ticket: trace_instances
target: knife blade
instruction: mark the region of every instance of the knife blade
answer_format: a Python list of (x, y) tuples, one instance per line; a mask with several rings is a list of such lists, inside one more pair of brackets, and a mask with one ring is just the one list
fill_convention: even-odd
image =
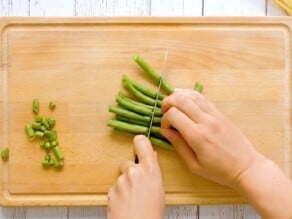
[[(151, 115), (150, 124), (149, 122), (148, 130), (146, 135), (148, 139), (150, 139), (151, 129), (153, 125), (153, 121), (155, 114), (154, 114), (157, 107), (158, 97), (160, 92), (163, 79), (163, 77), (165, 74), (166, 70), (166, 66), (168, 58), (168, 50), (166, 49), (164, 57), (162, 72), (160, 76), (160, 78), (157, 90), (157, 94), (155, 100), (155, 102), (152, 114)], [(137, 155), (135, 155), (135, 163), (138, 163), (139, 161)]]

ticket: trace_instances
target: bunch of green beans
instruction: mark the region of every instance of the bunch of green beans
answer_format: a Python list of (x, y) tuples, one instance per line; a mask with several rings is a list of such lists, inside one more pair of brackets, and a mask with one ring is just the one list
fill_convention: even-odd
[[(122, 78), (123, 87), (128, 91), (133, 98), (128, 97), (121, 92), (120, 91), (116, 97), (117, 106), (109, 106), (109, 112), (113, 113), (115, 114), (115, 118), (108, 121), (107, 125), (116, 129), (122, 131), (134, 134), (142, 134), (146, 135), (149, 131), (149, 127), (152, 115), (154, 114), (152, 126), (150, 132), (150, 140), (152, 144), (165, 149), (172, 150), (172, 146), (160, 133), (160, 126), (162, 115), (161, 107), (162, 101), (166, 95), (170, 95), (174, 90), (171, 85), (168, 84), (166, 80), (162, 79), (160, 74), (153, 69), (146, 61), (139, 56), (135, 56), (134, 60), (151, 80), (158, 86), (161, 79), (161, 90), (166, 94), (158, 93), (134, 81), (125, 75)], [(194, 89), (200, 92), (202, 91), (203, 87), (200, 83), (196, 82)], [(156, 101), (156, 108), (155, 106)]]
[[(25, 130), (27, 137), (31, 140), (39, 140), (39, 144), (45, 151), (45, 155), (44, 159), (41, 163), (43, 167), (48, 167), (53, 166), (51, 167), (59, 168), (63, 167), (64, 163), (64, 157), (62, 152), (59, 146), (58, 138), (57, 137), (57, 133), (54, 129), (56, 122), (54, 118), (49, 117), (45, 118), (39, 115), (39, 109), (40, 105), (38, 99), (34, 99), (32, 103), (32, 111), (35, 115), (34, 122), (25, 124)], [(56, 105), (52, 100), (49, 104), (49, 108), (53, 111)], [(55, 155), (55, 159), (51, 154), (53, 153)]]

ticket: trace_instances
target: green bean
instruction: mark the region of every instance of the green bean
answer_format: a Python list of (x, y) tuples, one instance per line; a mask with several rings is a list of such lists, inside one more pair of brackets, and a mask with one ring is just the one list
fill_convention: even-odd
[(9, 157), (9, 149), (7, 148), (5, 148), (1, 150), (1, 157), (3, 160), (7, 160)]
[(160, 134), (160, 132), (161, 128), (158, 126), (152, 126), (151, 129), (151, 133), (154, 134)]
[[(141, 56), (136, 55), (134, 58), (135, 61), (144, 71), (155, 83), (157, 86), (160, 82), (161, 78), (161, 74), (157, 73), (147, 62), (140, 57)], [(174, 90), (162, 77), (161, 87), (167, 94), (171, 94)]]
[(44, 132), (40, 131), (36, 131), (35, 134), (35, 136), (40, 138), (44, 137)]
[(43, 168), (44, 167), (48, 167), (49, 165), (49, 160), (43, 160), (42, 163)]
[(57, 133), (54, 129), (52, 132), (51, 130), (49, 135), (50, 136), (48, 136), (50, 141), (57, 140)]
[(31, 124), (32, 128), (35, 130), (40, 130), (41, 124), (42, 123), (35, 122)]
[(47, 142), (43, 141), (40, 141), (39, 144), (42, 148), (45, 148), (45, 143)]
[(43, 119), (42, 124), (47, 128), (45, 129), (50, 129), (50, 125), (47, 118), (45, 119)]
[(45, 132), (45, 136), (48, 137), (49, 140), (52, 141), (57, 139), (57, 132), (53, 130), (54, 131), (50, 131), (46, 130)]
[(48, 129), (43, 125), (41, 125), (40, 130), (44, 132)]
[(43, 118), (41, 116), (37, 115), (35, 118), (35, 122), (40, 123), (42, 122)]
[[(167, 140), (156, 137), (154, 137), (151, 135), (149, 139), (152, 144), (158, 147), (169, 150), (173, 150), (173, 149), (170, 143), (169, 144)], [(143, 134), (141, 133), (131, 133), (125, 130), (119, 129), (118, 130), (128, 133), (133, 134)]]
[(53, 151), (58, 161), (65, 159), (64, 158), (63, 154), (61, 150), (58, 146), (54, 147), (53, 146)]
[(52, 118), (46, 118), (47, 121), (50, 127), (51, 130), (55, 125), (56, 123), (56, 120)]
[(203, 89), (203, 85), (201, 84), (202, 83), (196, 82), (194, 87), (194, 91), (195, 90), (201, 93)]
[[(149, 129), (148, 128), (147, 126), (143, 126), (134, 124), (130, 124), (130, 123), (117, 120), (116, 120), (113, 119), (108, 121), (107, 125), (117, 129), (123, 131), (136, 134), (147, 134)], [(160, 127), (152, 126), (151, 131), (151, 133), (156, 133), (154, 134), (160, 133)]]
[(57, 161), (54, 163), (54, 167), (57, 168), (62, 168), (64, 164), (63, 161)]
[(54, 166), (55, 165), (55, 161), (52, 157), (48, 162), (49, 166)]
[(154, 145), (155, 145), (164, 149), (171, 150), (173, 150), (173, 148), (171, 144), (164, 140), (154, 137), (150, 137), (150, 142)]
[(118, 95), (116, 98), (116, 102), (125, 108), (134, 112), (144, 115), (151, 116), (153, 113), (151, 109), (149, 108), (145, 108), (141, 106), (134, 104), (124, 99), (120, 96)]
[(39, 109), (40, 105), (39, 104), (39, 100), (38, 99), (34, 99), (32, 103), (32, 109), (33, 113), (38, 114), (39, 113)]
[[(120, 97), (124, 100), (131, 103), (139, 106), (144, 108), (151, 109), (152, 113), (153, 112), (154, 106), (149, 105), (133, 100), (127, 97), (123, 94), (120, 91), (118, 94), (119, 98)], [(162, 115), (161, 109), (158, 105), (155, 109), (155, 115), (159, 116)]]
[(120, 121), (127, 122), (133, 124), (144, 126), (148, 126), (147, 127), (149, 126), (149, 122), (146, 122), (138, 120), (128, 118), (123, 116), (117, 115), (116, 114), (116, 119)]
[[(117, 106), (109, 106), (109, 112), (115, 113), (115, 114), (119, 115), (132, 119), (148, 122), (150, 122), (151, 118), (152, 117), (146, 116), (144, 116), (130, 111), (121, 107)], [(153, 123), (160, 123), (161, 121), (161, 117), (154, 117), (153, 119)]]
[(58, 144), (56, 140), (52, 140), (54, 141), (50, 141), (52, 142), (50, 143), (52, 147), (56, 147)]
[(48, 154), (46, 154), (44, 160), (50, 160), (51, 158), (52, 157)]
[(50, 101), (49, 104), (49, 108), (52, 110), (54, 110), (56, 106), (56, 103), (52, 101)]
[[(134, 87), (132, 84), (126, 81), (123, 81), (123, 86), (131, 93), (137, 98), (144, 102), (144, 103), (149, 104), (154, 106), (156, 100), (152, 98), (145, 95), (139, 91), (135, 88)], [(157, 100), (157, 106), (161, 106), (161, 100)]]
[(50, 149), (51, 147), (50, 142), (46, 142), (45, 145), (45, 149)]
[(31, 125), (29, 124), (25, 124), (25, 129), (27, 136), (31, 139), (33, 139), (35, 137), (35, 133)]
[(139, 134), (146, 134), (148, 130), (148, 128), (147, 127), (133, 124), (129, 124), (129, 123), (116, 120), (109, 120), (107, 124), (107, 125), (117, 129), (120, 130), (125, 131), (130, 133)]
[(134, 87), (135, 88), (139, 91), (147, 96), (152, 98), (155, 99), (156, 99), (157, 95), (159, 100), (163, 100), (164, 96), (163, 94), (159, 93), (157, 93), (146, 87), (145, 87), (130, 79), (128, 76), (124, 75), (122, 80), (131, 83)]

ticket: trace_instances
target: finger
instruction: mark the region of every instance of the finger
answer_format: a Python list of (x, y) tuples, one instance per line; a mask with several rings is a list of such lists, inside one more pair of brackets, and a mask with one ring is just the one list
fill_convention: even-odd
[(152, 162), (154, 157), (154, 152), (151, 144), (148, 138), (147, 138), (143, 135), (138, 135), (134, 137), (134, 150), (138, 157), (139, 162), (142, 163)]
[(193, 171), (197, 171), (200, 167), (196, 154), (192, 148), (186, 143), (182, 137), (177, 131), (170, 129), (161, 129), (161, 134), (170, 141), (179, 155), (189, 168)]
[(177, 93), (166, 98), (163, 102), (163, 111), (165, 112), (171, 107), (175, 107), (177, 108), (188, 116), (193, 121), (198, 123), (202, 123), (207, 120), (208, 115), (203, 111), (200, 108), (194, 100), (193, 97), (195, 95), (192, 95), (187, 92), (177, 92)]
[(202, 131), (203, 129), (202, 125), (195, 123), (186, 115), (178, 109), (174, 107), (171, 107), (163, 116), (161, 122), (161, 127), (162, 129), (166, 129), (175, 128), (181, 135), (185, 140), (193, 149), (195, 151), (200, 149), (200, 144), (198, 144), (201, 138)]
[(128, 171), (129, 167), (133, 166), (136, 164), (131, 160), (126, 160), (122, 162), (121, 161), (120, 168), (121, 173), (124, 173)]
[[(162, 112), (166, 112), (169, 107), (166, 102), (168, 99), (169, 98), (173, 96), (186, 96), (188, 100), (189, 99), (192, 100), (201, 110), (202, 111), (207, 113), (211, 113), (214, 111), (214, 107), (211, 103), (205, 96), (198, 92), (194, 90), (190, 89), (176, 89), (174, 93), (168, 97), (164, 99), (164, 100), (162, 103)], [(183, 105), (182, 103), (181, 105)], [(165, 104), (167, 105), (164, 105)]]

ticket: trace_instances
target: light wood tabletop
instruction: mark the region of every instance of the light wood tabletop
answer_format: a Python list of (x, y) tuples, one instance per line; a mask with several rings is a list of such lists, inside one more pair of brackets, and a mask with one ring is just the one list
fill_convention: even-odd
[[(285, 13), (278, 8), (271, 0), (0, 0), (0, 16), (49, 16), (53, 17), (78, 16), (285, 16)], [(210, 219), (222, 218), (226, 219), (237, 218), (260, 218), (250, 205), (244, 205), (239, 204), (235, 205), (213, 205), (191, 206), (167, 206), (165, 216), (165, 218), (180, 218), (187, 219), (191, 218)], [(106, 207), (26, 207), (10, 208), (0, 207), (0, 219), (5, 218), (106, 218)]]

